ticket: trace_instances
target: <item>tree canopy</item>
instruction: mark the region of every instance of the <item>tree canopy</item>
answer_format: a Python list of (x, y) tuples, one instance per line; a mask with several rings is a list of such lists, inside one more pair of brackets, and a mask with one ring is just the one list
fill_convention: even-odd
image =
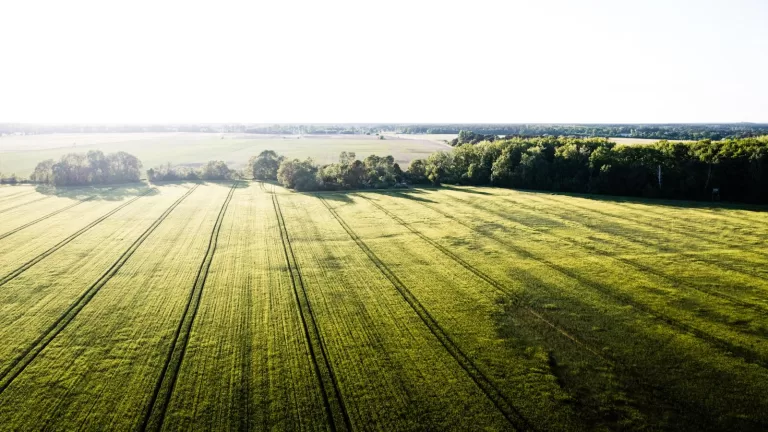
[(72, 153), (63, 155), (58, 163), (51, 159), (39, 162), (30, 178), (32, 182), (52, 184), (59, 186), (122, 183), (139, 181), (142, 163), (134, 156), (122, 151), (106, 155), (98, 150), (92, 150), (85, 153)]

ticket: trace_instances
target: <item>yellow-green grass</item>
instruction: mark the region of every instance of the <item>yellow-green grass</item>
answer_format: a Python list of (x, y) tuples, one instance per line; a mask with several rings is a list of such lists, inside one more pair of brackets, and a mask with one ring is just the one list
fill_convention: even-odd
[(188, 348), (163, 428), (168, 430), (211, 429), (327, 430), (321, 397), (309, 356), (290, 282), (271, 199), (257, 184), (253, 182), (249, 187), (236, 190), (225, 218), (218, 246), (201, 301), (197, 319), (192, 331)]
[(166, 187), (156, 194), (143, 197), (93, 228), (87, 235), (82, 235), (0, 287), (0, 340), (8, 341), (0, 347), (0, 370), (4, 369), (22, 353), (47, 328), (65, 312), (115, 261), (160, 215), (170, 205), (188, 189), (184, 187)]
[[(8, 418), (23, 429), (39, 429), (52, 422), (62, 429), (85, 428), (132, 429), (141, 424), (166, 358), (170, 340), (182, 314), (209, 238), (210, 232), (228, 190), (227, 186), (211, 185), (198, 188), (172, 212), (131, 258), (74, 319), (2, 394), (0, 417)], [(29, 416), (28, 412), (45, 413), (45, 415)]]
[[(342, 227), (316, 198), (292, 194), (279, 194), (308, 298), (333, 365), (337, 368), (339, 386), (354, 429), (405, 430), (458, 428), (463, 429), (481, 428), (498, 429), (509, 425), (456, 361), (450, 355), (372, 262), (360, 250)], [(460, 408), (454, 404), (451, 400), (461, 400)]]
[(78, 429), (403, 430), (765, 430), (768, 422), (768, 213), (759, 207), (709, 206), (696, 203), (635, 200), (468, 187), (305, 194), (254, 182), (241, 182), (232, 190), (229, 183), (65, 189), (53, 193), (30, 188), (26, 196), (0, 187), (0, 209), (20, 204), (0, 234), (62, 210), (0, 240), (0, 279), (0, 303), (0, 424), (11, 430)]

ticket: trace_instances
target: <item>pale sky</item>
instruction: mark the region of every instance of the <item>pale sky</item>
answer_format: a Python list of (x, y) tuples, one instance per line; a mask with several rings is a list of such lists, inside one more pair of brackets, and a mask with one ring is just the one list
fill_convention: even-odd
[(0, 122), (579, 122), (768, 122), (768, 1), (763, 0), (461, 1), (221, 1), (67, 1), (1, 0), (0, 5)]

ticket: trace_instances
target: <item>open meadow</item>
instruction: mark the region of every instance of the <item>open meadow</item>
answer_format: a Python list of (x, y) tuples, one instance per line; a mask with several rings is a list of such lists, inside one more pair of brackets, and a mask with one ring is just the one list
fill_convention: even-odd
[(341, 151), (355, 151), (360, 160), (371, 154), (392, 155), (404, 170), (412, 159), (425, 158), (435, 151), (451, 149), (442, 141), (443, 135), (421, 135), (416, 138), (388, 136), (383, 141), (374, 135), (274, 135), (250, 134), (188, 133), (95, 133), (72, 134), (59, 133), (51, 134), (0, 137), (0, 173), (13, 174), (25, 178), (31, 174), (38, 162), (48, 159), (58, 160), (63, 155), (74, 152), (83, 153), (92, 150), (100, 150), (106, 153), (125, 151), (137, 156), (146, 169), (170, 162), (174, 165), (199, 166), (210, 160), (223, 160), (230, 168), (241, 169), (249, 158), (265, 150), (273, 150), (289, 158), (303, 159), (310, 157), (320, 164), (336, 162)]
[(188, 430), (192, 429), (287, 430), (693, 430), (766, 430), (768, 415), (768, 213), (755, 208), (573, 196), (468, 187), (369, 192), (301, 194), (266, 183), (244, 181), (82, 188), (0, 186), (0, 430)]

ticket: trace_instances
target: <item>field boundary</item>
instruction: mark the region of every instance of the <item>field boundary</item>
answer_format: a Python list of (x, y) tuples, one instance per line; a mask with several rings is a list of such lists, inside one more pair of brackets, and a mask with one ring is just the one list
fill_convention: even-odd
[[(293, 249), (277, 196), (273, 190), (271, 194), (275, 213), (277, 218), (287, 266), (290, 274), (291, 282), (303, 327), (309, 351), (319, 383), (324, 405), (332, 430), (352, 430), (351, 421), (342, 397), (336, 377), (334, 373), (313, 312)], [(329, 395), (329, 388), (333, 394)], [(320, 356), (322, 361), (317, 361)], [(341, 413), (341, 419), (337, 418)]]
[(691, 335), (709, 343), (714, 347), (721, 350), (725, 354), (740, 358), (746, 362), (758, 365), (764, 368), (768, 368), (768, 363), (760, 356), (750, 350), (713, 336), (704, 331), (686, 324), (663, 314), (642, 303), (636, 301), (629, 296), (606, 287), (602, 284), (590, 281), (572, 271), (541, 257), (536, 256), (529, 251), (493, 236), (478, 230), (465, 222), (455, 217), (422, 202), (418, 203), (445, 217), (450, 219), (487, 238), (491, 239), (522, 256), (538, 262), (560, 273), (584, 286), (599, 292), (615, 301), (628, 305), (653, 317), (680, 331)]
[(40, 198), (20, 204), (0, 210), (0, 214), (16, 209), (21, 207), (41, 201), (50, 198), (50, 196), (45, 196)]
[(508, 401), (504, 395), (471, 359), (461, 349), (406, 286), (392, 271), (364, 242), (323, 197), (319, 197), (321, 201), (346, 232), (394, 287), (450, 355), (455, 359), (470, 378), (486, 396), (513, 427), (518, 430), (534, 430), (532, 424)]
[(170, 400), (173, 393), (188, 344), (191, 332), (202, 297), (203, 290), (216, 249), (223, 220), (235, 190), (238, 183), (236, 180), (232, 185), (228, 194), (223, 203), (211, 233), (208, 245), (202, 261), (198, 269), (196, 278), (188, 298), (184, 312), (175, 332), (161, 373), (157, 382), (145, 416), (141, 426), (141, 430), (161, 430)]
[(44, 252), (27, 262), (0, 279), (0, 287), (12, 280), (36, 264), (74, 240), (81, 235), (105, 220), (109, 217), (131, 204), (140, 198), (150, 193), (152, 190), (151, 188), (142, 194), (133, 198), (110, 211), (64, 239)]
[(80, 295), (70, 307), (29, 346), (4, 370), (0, 374), (0, 395), (13, 381), (62, 330), (69, 324), (101, 289), (122, 267), (138, 248), (178, 205), (196, 189), (198, 185), (195, 185), (160, 215), (121, 255), (103, 274)]

